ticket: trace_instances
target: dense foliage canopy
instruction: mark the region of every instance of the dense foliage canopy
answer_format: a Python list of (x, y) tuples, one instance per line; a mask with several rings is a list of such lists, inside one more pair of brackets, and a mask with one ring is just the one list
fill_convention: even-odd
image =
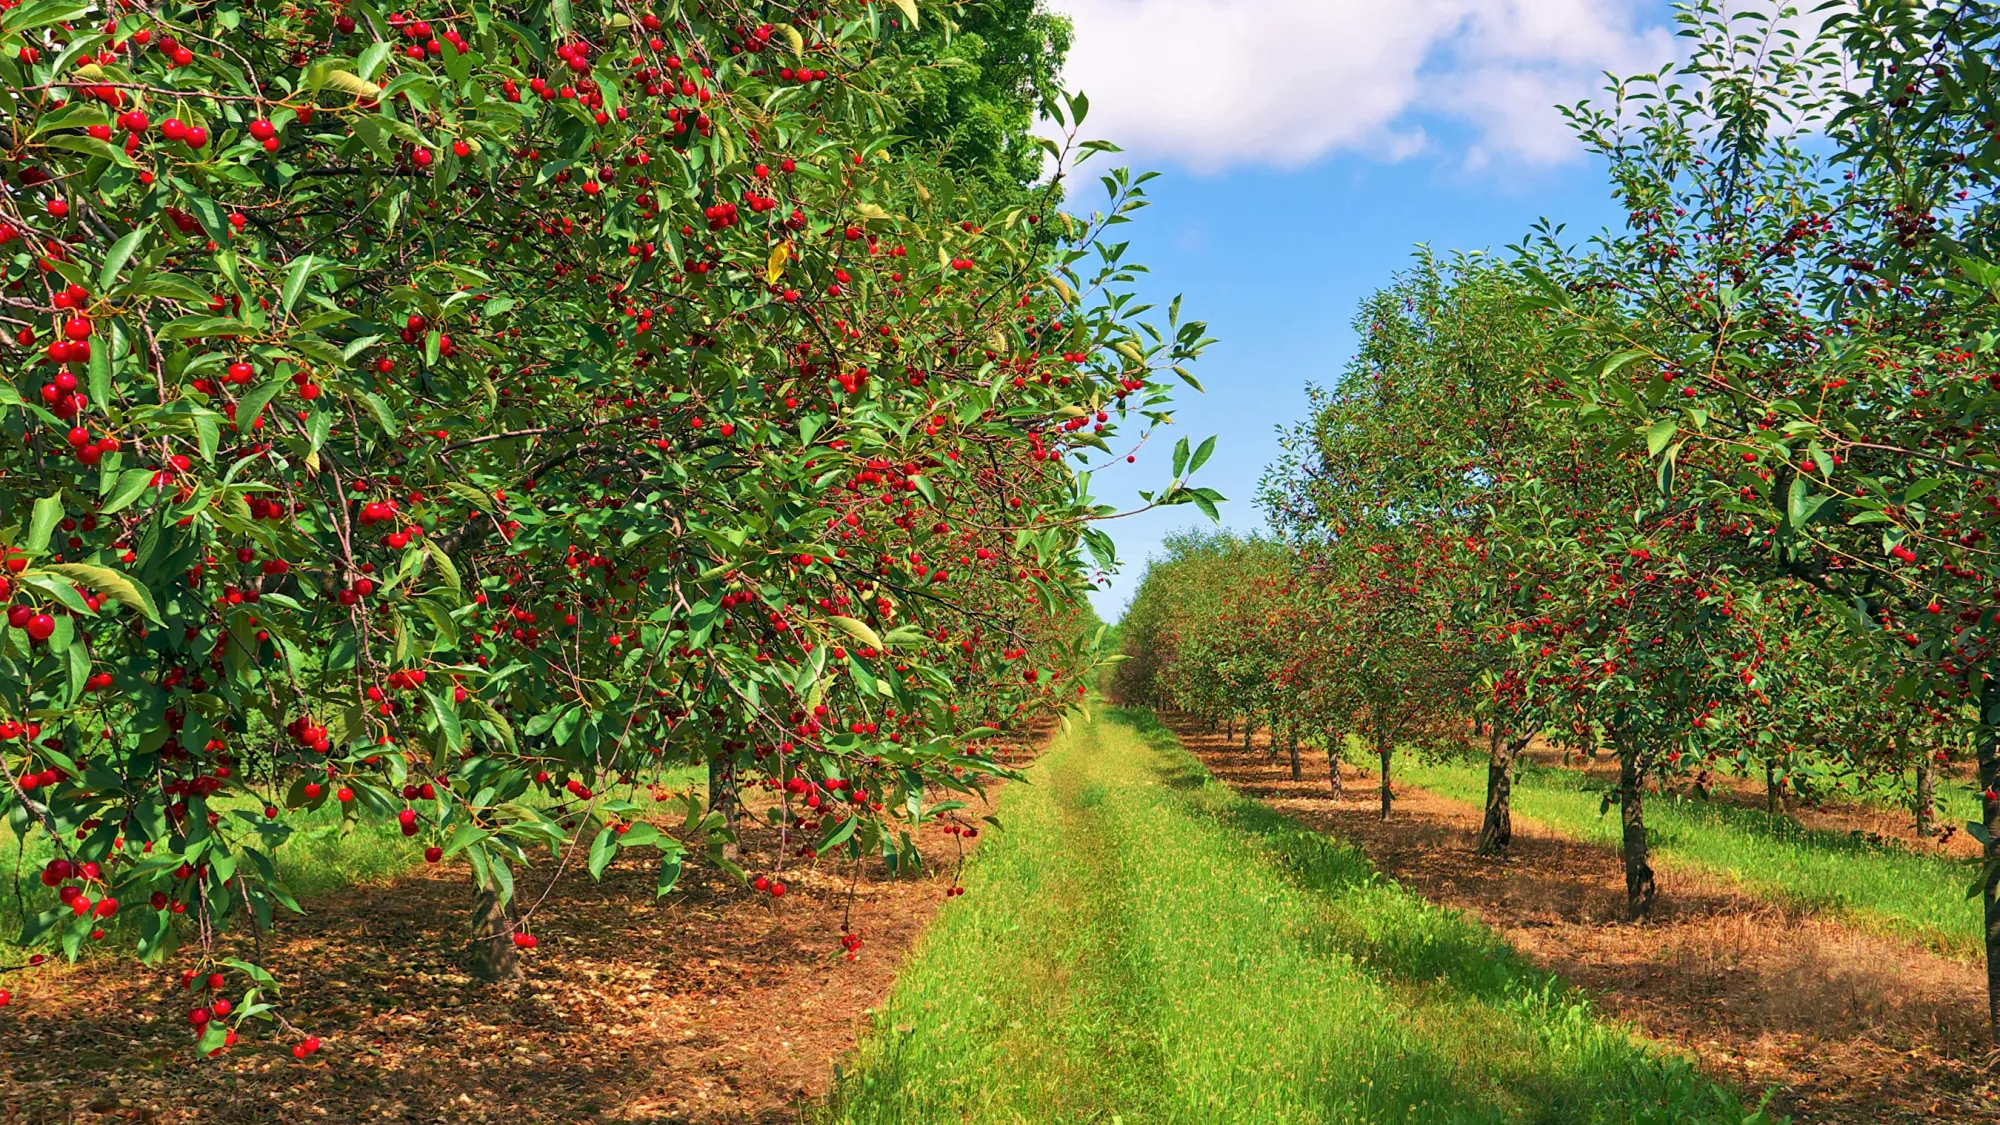
[[(0, 383), (0, 601), (0, 808), (14, 833), (52, 845), (23, 944), (64, 950), (127, 940), (154, 962), (193, 939), (204, 972), (226, 925), (264, 929), (294, 903), (272, 858), (301, 812), (331, 805), (471, 867), (492, 943), (533, 944), (506, 911), (520, 866), (539, 848), (601, 871), (620, 850), (654, 858), (663, 895), (692, 858), (781, 890), (774, 873), (742, 872), (732, 842), (741, 791), (766, 786), (790, 857), (842, 852), (915, 863), (909, 832), (999, 768), (978, 744), (994, 728), (1075, 703), (1096, 653), (1080, 594), (1113, 559), (1086, 470), (1127, 456), (1167, 414), (1166, 379), (1206, 343), (1201, 325), (1140, 326), (1121, 249), (1099, 239), (1143, 204), (1143, 178), (1112, 172), (1106, 211), (1082, 218), (1057, 207), (1073, 165), (1112, 146), (1078, 139), (1084, 103), (1054, 96), (1061, 30), (1024, 5), (968, 14), (993, 45), (981, 56), (946, 4), (705, 0), (634, 6), (574, 0), (391, 12), (364, 0), (324, 5), (27, 1), (0, 12), (0, 126), (10, 138), (0, 221), (10, 379)], [(993, 69), (954, 91), (997, 117), (975, 143), (903, 126), (930, 109), (924, 83), (969, 53)], [(266, 989), (233, 1009), (198, 1009), (209, 1050), (270, 1009), (267, 971), (234, 961)], [(684, 765), (708, 767), (708, 803), (658, 784)], [(1033, 109), (1054, 113), (1064, 139), (1037, 143), (1022, 133)], [(1212, 503), (1176, 480), (1155, 501)]]

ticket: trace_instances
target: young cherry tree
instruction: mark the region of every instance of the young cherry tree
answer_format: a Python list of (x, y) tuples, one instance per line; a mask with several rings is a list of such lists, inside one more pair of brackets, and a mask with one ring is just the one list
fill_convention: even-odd
[[(573, 2), (390, 13), (373, 6), (24, 4), (0, 19), (0, 68), (16, 190), (0, 198), (12, 379), (0, 385), (0, 600), (0, 805), (15, 832), (51, 849), (23, 945), (76, 955), (89, 943), (127, 939), (147, 962), (195, 943), (193, 980), (224, 967), (223, 929), (267, 930), (294, 902), (271, 859), (302, 812), (327, 806), (401, 833), (432, 862), (461, 857), (483, 893), (473, 934), (494, 973), (535, 940), (515, 883), (533, 850), (576, 855), (594, 875), (623, 853), (654, 863), (663, 895), (688, 861), (705, 861), (779, 894), (783, 864), (825, 855), (912, 862), (911, 833), (1001, 768), (977, 746), (994, 727), (1074, 702), (1095, 657), (1076, 617), (1091, 565), (1113, 563), (1079, 470), (1166, 421), (1168, 374), (1207, 343), (1199, 323), (1147, 334), (1125, 312), (1133, 268), (1097, 239), (1143, 204), (1143, 180), (1113, 172), (1107, 211), (1085, 217), (1061, 209), (1069, 171), (1106, 145), (1076, 140), (1084, 101), (1064, 102), (1050, 179), (1026, 189), (950, 172), (897, 132), (942, 7), (838, 1), (808, 6), (701, 0), (652, 7)], [(246, 1020), (275, 1017), (269, 972), (232, 958), (254, 993), (190, 1012), (204, 1051), (226, 1047)], [(769, 789), (781, 846), (748, 872), (733, 823), (753, 786)], [(658, 780), (676, 765), (707, 766), (709, 794), (658, 820)], [(1154, 502), (1213, 501), (1176, 478)]]
[[(2000, 695), (1991, 672), (1993, 617), (1990, 539), (2000, 512), (1983, 434), (1996, 410), (1993, 185), (2000, 149), (1991, 118), (1992, 48), (2000, 29), (1987, 5), (1957, 2), (1918, 8), (1869, 1), (1835, 11), (1822, 37), (1806, 37), (1762, 7), (1727, 16), (1702, 6), (1683, 17), (1694, 48), (1687, 71), (1620, 82), (1613, 106), (1576, 113), (1583, 137), (1608, 158), (1632, 224), (1592, 257), (1593, 291), (1614, 298), (1581, 308), (1573, 292), (1551, 287), (1548, 305), (1596, 342), (1596, 357), (1573, 381), (1586, 414), (1647, 449), (1658, 475), (1723, 521), (1716, 562), (1777, 587), (1798, 583), (1820, 593), (1913, 696), (1940, 697), (1958, 708), (1977, 746), (1986, 803), (1979, 834), (1990, 842), (1981, 892), (1987, 909), (1990, 1017), (2000, 1030)], [(1808, 138), (1829, 135), (1837, 152)]]

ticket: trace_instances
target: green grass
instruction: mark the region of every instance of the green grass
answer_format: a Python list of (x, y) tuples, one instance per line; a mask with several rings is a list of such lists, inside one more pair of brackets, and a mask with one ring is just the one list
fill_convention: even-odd
[[(338, 806), (330, 802), (318, 810), (294, 814), (289, 820), (297, 830), (277, 850), (275, 858), (284, 887), (301, 900), (353, 885), (385, 881), (422, 865), (422, 840), (415, 843), (401, 836), (392, 823), (364, 822), (345, 832)], [(37, 877), (53, 854), (44, 833), (31, 833), (25, 846), (4, 824), (0, 827), (0, 911), (0, 938), (18, 937), (24, 922), (23, 902), (13, 893), (16, 868), (27, 905), (44, 909), (53, 901)], [(215, 801), (218, 811), (262, 808), (261, 800), (235, 794)]]
[(1066, 735), (1001, 802), (1005, 830), (985, 841), (964, 877), (969, 893), (949, 906), (916, 950), (822, 1116), (833, 1125), (1222, 1123), (1684, 1123), (1762, 1120), (1678, 1059), (1597, 1018), (1587, 1001), (1529, 965), (1476, 921), (1434, 906), (1382, 879), (1353, 847), (1325, 838), (1212, 780), (1150, 715), (1113, 712)]
[[(361, 819), (350, 827), (343, 820), (340, 805), (328, 800), (321, 808), (288, 814), (287, 821), (295, 830), (276, 851), (274, 858), (283, 887), (310, 911), (310, 900), (352, 886), (382, 883), (424, 866), (421, 852), (430, 839), (402, 837), (393, 820)], [(53, 854), (46, 836), (38, 831), (30, 833), (25, 846), (6, 823), (0, 821), (0, 941), (18, 937), (25, 921), (24, 902), (14, 894), (16, 871), (26, 904), (44, 910), (53, 901), (37, 877)], [(700, 767), (679, 767), (663, 773), (658, 782), (670, 788), (703, 790), (707, 773)], [(263, 798), (233, 792), (214, 798), (211, 807), (225, 815), (236, 810), (262, 810)], [(115, 937), (133, 916), (122, 912), (111, 927)], [(131, 944), (107, 940), (108, 944), (124, 952)]]
[[(1975, 956), (1981, 948), (1982, 923), (1978, 909), (1964, 895), (1977, 873), (1977, 862), (1921, 853), (1893, 844), (1873, 844), (1849, 834), (1806, 829), (1789, 816), (1686, 797), (1651, 797), (1644, 807), (1653, 849), (1660, 864), (1722, 876), (1760, 897), (1837, 915), (1877, 931), (1912, 938), (1955, 956)], [(1616, 849), (1621, 831), (1615, 812), (1603, 812), (1605, 785), (1574, 769), (1531, 765), (1523, 769), (1513, 791), (1513, 810), (1574, 838)], [(1482, 807), (1485, 799), (1485, 761), (1427, 763), (1412, 755), (1399, 755), (1395, 767), (1399, 781)]]

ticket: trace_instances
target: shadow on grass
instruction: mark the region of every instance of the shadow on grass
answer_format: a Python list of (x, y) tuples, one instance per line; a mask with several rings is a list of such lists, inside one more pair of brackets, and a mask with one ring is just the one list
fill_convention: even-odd
[(1688, 1122), (1754, 1123), (1776, 1121), (1760, 1110), (1746, 1110), (1731, 1093), (1697, 1072), (1685, 1058), (1635, 1046), (1620, 1030), (1605, 1024), (1589, 999), (1556, 975), (1537, 968), (1493, 932), (1461, 912), (1434, 905), (1385, 878), (1354, 845), (1328, 837), (1255, 800), (1246, 799), (1215, 778), (1150, 710), (1112, 709), (1106, 718), (1129, 728), (1161, 756), (1155, 772), (1184, 808), (1245, 837), (1289, 883), (1310, 894), (1320, 910), (1319, 924), (1299, 937), (1317, 955), (1350, 957), (1380, 979), (1444, 1002), (1471, 1002), (1510, 1017), (1539, 1036), (1550, 1054), (1570, 1061), (1554, 1073), (1513, 1075), (1534, 1122), (1620, 1120), (1642, 1125)]

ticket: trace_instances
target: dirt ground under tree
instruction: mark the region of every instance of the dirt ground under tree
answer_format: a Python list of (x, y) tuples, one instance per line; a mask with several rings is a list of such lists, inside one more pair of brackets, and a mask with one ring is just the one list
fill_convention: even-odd
[(1626, 925), (1622, 864), (1611, 850), (1569, 839), (1515, 813), (1512, 855), (1496, 860), (1475, 854), (1481, 810), (1413, 787), (1397, 786), (1393, 818), (1381, 821), (1375, 777), (1344, 766), (1345, 798), (1332, 797), (1325, 758), (1314, 752), (1299, 782), (1261, 734), (1253, 751), (1185, 716), (1166, 720), (1216, 777), (1315, 828), (1353, 842), (1384, 872), (1428, 899), (1475, 914), (1540, 965), (1590, 993), (1606, 1013), (1694, 1056), (1705, 1069), (1751, 1095), (1772, 1088), (1774, 1108), (1803, 1125), (1937, 1125), (2000, 1120), (2000, 1087), (1985, 1040), (1984, 973), (1972, 964), (1750, 896), (1718, 879), (1664, 865), (1654, 924)]
[[(690, 865), (678, 892), (655, 904), (653, 866), (616, 861), (599, 884), (570, 864), (534, 920), (539, 946), (524, 955), (520, 984), (485, 985), (463, 970), (471, 892), (462, 870), (421, 872), (384, 885), (359, 887), (319, 900), (266, 941), (265, 963), (282, 975), (289, 1018), (325, 1045), (305, 1063), (288, 1053), (294, 1039), (262, 1026), (219, 1059), (196, 1059), (186, 1014), (193, 1002), (175, 987), (187, 952), (157, 970), (110, 956), (13, 976), (14, 1004), (0, 1010), (0, 1123), (128, 1121), (165, 1125), (270, 1122), (628, 1122), (744, 1125), (800, 1121), (802, 1105), (822, 1094), (952, 881), (960, 843), (933, 825), (917, 841), (929, 863), (920, 879), (887, 879), (873, 863), (858, 880), (837, 866), (786, 870), (787, 894), (778, 901)], [(550, 863), (520, 873), (523, 900), (546, 886)], [(839, 939), (845, 923), (864, 939), (857, 960), (846, 960)], [(750, 832), (745, 846), (769, 856), (776, 834)]]

